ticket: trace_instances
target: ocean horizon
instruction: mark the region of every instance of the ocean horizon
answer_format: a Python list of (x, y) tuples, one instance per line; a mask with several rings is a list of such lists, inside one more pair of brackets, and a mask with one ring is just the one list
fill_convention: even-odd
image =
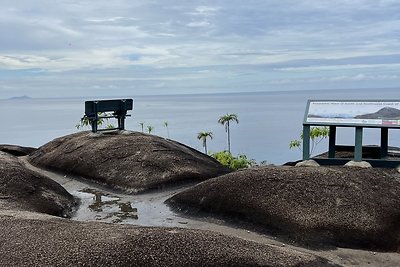
[[(207, 142), (209, 152), (216, 152), (227, 149), (226, 134), (224, 127), (217, 122), (219, 117), (228, 113), (236, 113), (240, 122), (231, 124), (231, 148), (234, 155), (243, 154), (252, 159), (278, 165), (301, 158), (301, 150), (288, 148), (291, 140), (299, 138), (302, 127), (307, 100), (400, 100), (400, 90), (396, 88), (380, 89), (319, 90), (258, 92), (242, 93), (160, 95), (133, 95), (102, 97), (39, 98), (21, 97), (10, 99), (0, 100), (0, 111), (2, 115), (2, 125), (0, 133), (0, 143), (38, 147), (58, 137), (77, 132), (75, 126), (83, 115), (84, 111), (84, 101), (117, 98), (134, 98), (134, 110), (129, 113), (133, 116), (126, 118), (126, 130), (141, 131), (141, 127), (139, 123), (143, 122), (145, 126), (154, 126), (153, 134), (172, 139), (203, 152), (202, 144), (197, 138), (197, 134), (202, 131), (213, 131), (213, 139)], [(337, 144), (354, 145), (354, 128), (339, 128), (337, 135)], [(379, 145), (379, 129), (364, 129), (364, 144)], [(389, 146), (400, 146), (400, 135), (396, 129), (391, 129), (389, 133)], [(327, 142), (323, 141), (318, 147), (314, 154), (323, 152), (327, 150)], [(168, 123), (168, 128), (163, 124)]]

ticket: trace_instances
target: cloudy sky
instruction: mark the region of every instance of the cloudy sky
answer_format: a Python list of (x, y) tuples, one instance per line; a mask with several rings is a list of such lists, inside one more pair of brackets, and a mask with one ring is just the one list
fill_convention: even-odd
[(187, 0), (92, 0), (34, 0), (0, 0), (0, 98), (22, 95), (37, 97), (170, 94), (211, 93), (316, 89), (328, 89), (400, 87), (400, 1), (396, 0), (214, 0), (193, 1)]

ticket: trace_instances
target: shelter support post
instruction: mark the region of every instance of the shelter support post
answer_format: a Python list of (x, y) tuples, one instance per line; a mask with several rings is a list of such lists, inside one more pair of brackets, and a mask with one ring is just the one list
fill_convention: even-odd
[(380, 154), (380, 158), (387, 158), (388, 154), (388, 128), (381, 128), (381, 141)]
[(363, 127), (357, 126), (356, 125), (355, 134), (355, 139), (354, 156), (354, 161), (359, 162), (363, 161), (362, 160), (362, 147), (363, 131)]
[(310, 158), (310, 125), (303, 125), (303, 160), (309, 160)]
[(335, 158), (336, 142), (336, 126), (330, 126), (329, 129), (329, 147), (328, 158)]

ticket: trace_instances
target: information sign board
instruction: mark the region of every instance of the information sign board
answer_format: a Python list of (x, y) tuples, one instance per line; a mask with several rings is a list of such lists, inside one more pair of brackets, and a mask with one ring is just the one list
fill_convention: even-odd
[(323, 125), (348, 126), (375, 127), (400, 128), (400, 101), (388, 101), (384, 100), (380, 101), (360, 101), (342, 100), (338, 101), (334, 100), (330, 100), (326, 101), (322, 100), (309, 100), (308, 103), (304, 119), (304, 125)]

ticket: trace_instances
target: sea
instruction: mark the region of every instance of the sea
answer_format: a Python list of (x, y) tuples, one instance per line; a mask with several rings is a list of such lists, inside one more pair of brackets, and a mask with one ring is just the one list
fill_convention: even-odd
[[(201, 141), (197, 139), (198, 132), (209, 131), (213, 133), (213, 139), (208, 139), (207, 144), (210, 153), (227, 150), (227, 136), (224, 126), (218, 123), (218, 119), (225, 114), (236, 114), (240, 123), (233, 122), (230, 126), (231, 138), (231, 152), (235, 155), (244, 154), (250, 159), (260, 162), (279, 165), (289, 161), (300, 160), (302, 153), (300, 149), (289, 149), (290, 140), (300, 139), (307, 100), (400, 100), (400, 89), (386, 89), (317, 90), (316, 90), (260, 92), (219, 94), (165, 95), (143, 96), (128, 95), (123, 97), (134, 98), (134, 110), (129, 113), (133, 116), (126, 118), (126, 130), (142, 131), (140, 123), (144, 123), (144, 132), (151, 125), (154, 129), (151, 134), (178, 141), (200, 151), (204, 151)], [(26, 146), (39, 147), (58, 137), (74, 133), (78, 131), (75, 127), (84, 113), (84, 101), (101, 99), (80, 97), (76, 98), (17, 98), (0, 100), (1, 125), (0, 130), (0, 144), (12, 144)], [(354, 145), (354, 128), (337, 128), (337, 144)], [(380, 139), (380, 133), (378, 129), (364, 129), (363, 145), (379, 145)], [(400, 146), (400, 131), (392, 128), (389, 132), (389, 146)], [(323, 140), (313, 153), (315, 154), (327, 151), (327, 140)], [(116, 99), (121, 97), (117, 96), (106, 99)]]

